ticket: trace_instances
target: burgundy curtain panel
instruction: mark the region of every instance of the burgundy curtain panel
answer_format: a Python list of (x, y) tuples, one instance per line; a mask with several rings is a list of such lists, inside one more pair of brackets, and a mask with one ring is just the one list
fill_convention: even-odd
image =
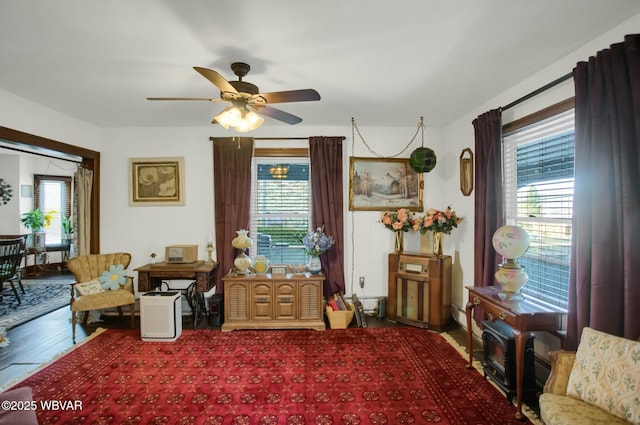
[(612, 45), (587, 61), (578, 63), (573, 72), (575, 88), (575, 183), (571, 270), (569, 288), (569, 311), (566, 348), (576, 349), (583, 327), (589, 326), (598, 330), (636, 340), (640, 334), (640, 167), (640, 34), (626, 36), (624, 42)]
[(343, 163), (342, 148), (344, 137), (312, 137), (309, 139), (311, 172), (312, 220), (314, 228), (324, 226), (326, 234), (333, 237), (335, 241), (335, 245), (320, 257), (322, 264), (323, 271), (326, 277), (322, 294), (327, 297), (336, 292), (345, 293), (344, 261), (343, 184)]
[[(496, 229), (503, 225), (502, 166), (501, 156), (502, 136), (501, 110), (495, 109), (478, 116), (473, 122), (475, 137), (475, 158), (476, 176), (474, 230), (474, 287), (493, 286), (499, 258), (492, 245), (492, 236)], [(476, 322), (480, 327), (485, 314), (481, 309), (476, 308), (473, 313)]]
[(233, 267), (233, 263), (236, 253), (230, 242), (236, 237), (236, 230), (243, 229), (249, 229), (250, 220), (251, 187), (252, 177), (251, 166), (253, 151), (253, 138), (234, 138), (214, 138), (213, 142), (214, 184), (214, 202), (217, 258), (218, 264), (216, 274), (216, 293), (220, 294), (224, 292), (221, 279)]

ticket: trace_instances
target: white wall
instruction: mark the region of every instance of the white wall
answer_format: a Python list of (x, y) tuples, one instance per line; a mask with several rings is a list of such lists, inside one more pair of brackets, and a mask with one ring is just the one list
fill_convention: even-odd
[(0, 89), (0, 125), (5, 127), (61, 142), (94, 150), (99, 152), (101, 145), (101, 130), (97, 127), (56, 111), (15, 95), (7, 91)]
[(18, 234), (19, 230), (19, 223), (18, 219), (20, 212), (20, 180), (19, 157), (17, 154), (4, 154), (0, 153), (0, 176), (6, 184), (10, 185), (12, 190), (12, 196), (10, 200), (7, 204), (0, 203), (0, 234)]

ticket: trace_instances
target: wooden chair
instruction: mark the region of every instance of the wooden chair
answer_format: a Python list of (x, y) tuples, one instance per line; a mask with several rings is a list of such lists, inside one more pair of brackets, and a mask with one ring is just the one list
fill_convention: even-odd
[(0, 300), (3, 296), (4, 284), (6, 281), (10, 284), (18, 304), (21, 304), (21, 300), (15, 284), (17, 282), (23, 294), (25, 293), (21, 280), (20, 264), (25, 252), (25, 237), (20, 237), (0, 240)]
[(67, 261), (67, 267), (76, 278), (76, 282), (72, 283), (70, 305), (72, 313), (72, 322), (73, 340), (75, 344), (75, 332), (78, 312), (84, 312), (83, 325), (87, 323), (88, 311), (117, 307), (120, 317), (123, 317), (122, 305), (130, 305), (130, 313), (131, 327), (134, 328), (135, 310), (135, 300), (132, 276), (128, 277), (125, 285), (116, 290), (107, 290), (100, 292), (81, 295), (79, 288), (80, 284), (84, 284), (94, 281), (112, 266), (122, 264), (126, 269), (131, 261), (131, 254), (119, 252), (120, 253), (83, 255), (75, 257)]

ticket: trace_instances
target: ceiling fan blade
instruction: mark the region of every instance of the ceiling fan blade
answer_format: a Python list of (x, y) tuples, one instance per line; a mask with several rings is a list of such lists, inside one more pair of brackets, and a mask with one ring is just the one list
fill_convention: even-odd
[(303, 89), (299, 90), (284, 91), (265, 93), (261, 93), (257, 95), (262, 97), (269, 103), (299, 102), (300, 101), (315, 101), (320, 100), (320, 95), (316, 90), (312, 89)]
[(222, 99), (202, 98), (192, 98), (170, 97), (154, 97), (152, 98), (148, 97), (147, 100), (156, 101), (203, 101), (218, 102), (223, 101)]
[(291, 125), (294, 125), (302, 122), (302, 118), (296, 116), (275, 108), (267, 106), (264, 106), (260, 108), (254, 108), (256, 113), (270, 117), (284, 122)]
[(225, 79), (217, 72), (206, 68), (198, 67), (194, 67), (194, 69), (220, 89), (221, 92), (226, 92), (237, 93), (237, 90)]

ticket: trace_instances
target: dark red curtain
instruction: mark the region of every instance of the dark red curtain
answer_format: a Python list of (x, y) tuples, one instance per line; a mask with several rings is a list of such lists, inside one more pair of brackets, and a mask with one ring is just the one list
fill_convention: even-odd
[(213, 138), (213, 144), (215, 221), (216, 235), (216, 249), (218, 265), (216, 273), (216, 293), (224, 293), (224, 288), (220, 279), (230, 271), (236, 254), (230, 242), (237, 236), (236, 230), (249, 229), (250, 221), (251, 187), (252, 177), (251, 166), (253, 151), (253, 138), (234, 138)]
[(640, 175), (639, 169), (640, 157), (640, 35), (625, 36), (624, 42), (612, 45), (587, 61), (578, 63), (574, 70), (575, 96), (575, 166), (574, 209), (571, 271), (569, 289), (569, 310), (566, 349), (576, 349), (583, 327), (588, 326), (601, 331), (636, 340), (640, 335)]
[[(475, 159), (476, 175), (475, 188), (474, 261), (474, 287), (492, 286), (494, 282), (494, 276), (500, 259), (492, 245), (492, 236), (496, 229), (504, 224), (503, 213), (501, 148), (502, 144), (502, 133), (501, 112), (498, 108), (478, 116), (473, 122), (475, 137)], [(474, 309), (475, 322), (480, 326), (485, 313), (478, 309)]]
[(344, 137), (311, 137), (309, 141), (310, 153), (312, 197), (312, 220), (314, 228), (324, 226), (326, 234), (333, 237), (336, 244), (320, 257), (322, 264), (323, 272), (326, 276), (323, 293), (326, 298), (336, 292), (345, 293), (344, 266), (343, 180), (343, 167), (342, 144)]

